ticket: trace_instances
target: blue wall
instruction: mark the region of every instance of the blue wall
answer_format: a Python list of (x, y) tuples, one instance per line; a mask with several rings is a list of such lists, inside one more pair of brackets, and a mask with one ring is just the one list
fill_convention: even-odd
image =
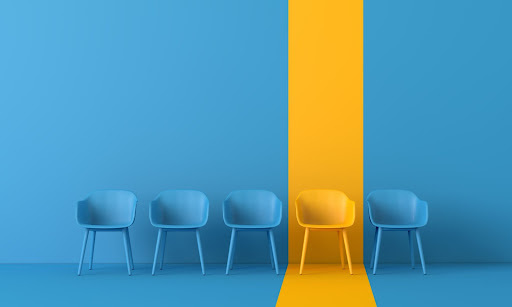
[[(0, 220), (0, 245), (5, 247), (0, 254), (0, 262), (77, 262), (83, 232), (75, 223), (75, 203), (94, 189), (117, 188), (133, 190), (141, 200), (132, 233), (135, 262), (151, 262), (157, 233), (148, 222), (148, 203), (162, 190), (173, 188), (192, 188), (204, 191), (211, 200), (211, 217), (203, 233), (206, 262), (225, 262), (230, 232), (223, 224), (220, 203), (232, 189), (259, 188), (272, 190), (287, 204), (287, 1), (150, 1), (88, 2), (52, 1), (48, 3), (12, 1), (0, 2), (0, 190), (2, 197)], [(512, 68), (510, 34), (512, 22), (508, 17), (512, 4), (508, 1), (385, 1), (367, 0), (365, 10), (365, 194), (377, 188), (400, 188), (413, 190), (430, 204), (430, 224), (422, 231), (427, 262), (479, 262), (512, 261), (512, 252), (507, 227), (512, 208), (506, 197), (512, 169), (510, 72)], [(268, 262), (265, 238), (262, 234), (242, 234), (237, 262)], [(176, 234), (169, 237), (168, 261), (197, 262), (195, 238), (189, 234)], [(97, 261), (102, 262), (124, 262), (120, 234), (102, 234), (98, 238)], [(385, 233), (381, 260), (408, 262), (406, 234)], [(280, 261), (287, 261), (287, 209), (277, 236)], [(373, 232), (365, 216), (365, 253), (368, 259)]]
[[(0, 220), (0, 262), (77, 262), (84, 233), (75, 222), (75, 204), (92, 190), (113, 188), (133, 190), (140, 199), (132, 234), (135, 262), (151, 262), (157, 235), (148, 220), (148, 204), (162, 189), (191, 188), (204, 191), (211, 201), (210, 218), (202, 233), (205, 262), (226, 262), (230, 231), (222, 222), (221, 204), (226, 195), (233, 189), (258, 188), (272, 190), (287, 205), (287, 1), (246, 1), (232, 0), (198, 1), (178, 1), (48, 1), (13, 1), (0, 3), (0, 141), (0, 189), (2, 197)], [(265, 235), (244, 233), (240, 237), (236, 258), (239, 262), (269, 262)], [(193, 234), (180, 233), (169, 235), (168, 261), (198, 262), (197, 249)], [(99, 262), (124, 262), (121, 234), (98, 234), (95, 260)], [(280, 261), (287, 260), (287, 208), (276, 236)]]
[[(512, 247), (507, 229), (512, 215), (512, 201), (506, 196), (511, 187), (512, 157), (511, 133), (512, 95), (511, 89), (512, 43), (510, 39), (512, 2), (504, 0), (482, 1), (457, 0), (453, 1), (367, 0), (365, 6), (365, 193), (380, 188), (400, 188), (412, 190), (421, 198), (429, 202), (430, 220), (423, 232), (424, 249), (427, 262), (497, 262), (512, 261)], [(384, 233), (382, 250), (382, 261), (408, 261), (407, 233)], [(374, 232), (365, 216), (365, 254), (368, 261)]]

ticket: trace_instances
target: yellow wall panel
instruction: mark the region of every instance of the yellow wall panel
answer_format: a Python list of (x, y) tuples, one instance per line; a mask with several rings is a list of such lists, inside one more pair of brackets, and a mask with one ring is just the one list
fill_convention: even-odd
[[(349, 241), (353, 263), (362, 263), (363, 257), (363, 7), (363, 0), (289, 0), (289, 263), (300, 263), (304, 231), (297, 223), (294, 202), (300, 191), (306, 189), (325, 188), (342, 190), (350, 198), (356, 202), (356, 223), (349, 231)], [(339, 263), (339, 250), (335, 232), (312, 232), (309, 241), (306, 263)]]

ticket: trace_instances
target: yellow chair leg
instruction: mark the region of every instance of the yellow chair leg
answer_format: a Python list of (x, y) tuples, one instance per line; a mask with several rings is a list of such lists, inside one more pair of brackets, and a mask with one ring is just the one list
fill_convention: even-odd
[(307, 246), (309, 234), (309, 228), (306, 228), (305, 233), (303, 247), (301, 260), (300, 269), (300, 275), (302, 275), (303, 269), (306, 253)]
[(351, 275), (353, 274), (352, 267), (350, 252), (349, 247), (347, 234), (345, 229), (343, 229), (343, 237), (345, 245), (346, 252), (347, 254), (347, 258), (349, 269)]
[(337, 232), (339, 244), (340, 255), (342, 267), (343, 270), (345, 267), (345, 262), (344, 255), (343, 244), (343, 240), (341, 230), (337, 231)]

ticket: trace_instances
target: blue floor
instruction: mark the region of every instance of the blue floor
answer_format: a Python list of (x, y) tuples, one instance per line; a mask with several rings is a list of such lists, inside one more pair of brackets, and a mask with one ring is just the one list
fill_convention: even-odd
[[(166, 265), (163, 271), (157, 271), (157, 276), (151, 276), (151, 266), (138, 264), (132, 275), (128, 277), (125, 264), (99, 264), (90, 272), (85, 265), (82, 277), (76, 275), (77, 265), (33, 264), (2, 264), (0, 268), (0, 306), (147, 306), (154, 304), (169, 306), (275, 306), (284, 276), (285, 266), (281, 268), (280, 275), (276, 276), (269, 265), (236, 265), (230, 276), (225, 276), (225, 265), (207, 265), (207, 275), (202, 277), (199, 265)], [(373, 275), (367, 266), (368, 277), (378, 307), (423, 306), (512, 306), (510, 298), (510, 276), (512, 276), (512, 264), (431, 264), (427, 266), (428, 275), (424, 276), (419, 266), (413, 270), (406, 264), (380, 264), (377, 275)]]
[(153, 305), (166, 306), (275, 306), (284, 276), (286, 266), (280, 267), (280, 275), (276, 275), (270, 265), (236, 265), (230, 276), (225, 276), (225, 265), (206, 265), (206, 277), (201, 274), (200, 265), (166, 265), (163, 271), (157, 271), (157, 276), (151, 276), (151, 265), (136, 265), (132, 276), (127, 275), (126, 265), (118, 264), (97, 264), (91, 272), (85, 264), (82, 276), (76, 276), (77, 265), (33, 264), (2, 264), (0, 268), (0, 306), (149, 306)]
[(372, 275), (368, 265), (366, 268), (374, 297), (378, 307), (423, 306), (437, 307), (444, 306), (512, 306), (511, 289), (512, 264), (433, 264), (427, 265), (427, 275), (423, 275), (420, 266), (412, 270), (408, 264), (395, 265), (387, 264), (380, 264), (376, 275)]

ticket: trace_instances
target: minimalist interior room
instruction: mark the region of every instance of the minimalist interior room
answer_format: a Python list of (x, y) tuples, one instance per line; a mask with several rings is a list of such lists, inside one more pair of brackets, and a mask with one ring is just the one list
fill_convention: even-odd
[(512, 207), (507, 197), (512, 169), (512, 80), (511, 1), (501, 0), (406, 0), (235, 0), (15, 1), (0, 1), (0, 188), (2, 199), (0, 222), (0, 306), (313, 306), (508, 306), (508, 277), (512, 272), (512, 245), (508, 228)]

